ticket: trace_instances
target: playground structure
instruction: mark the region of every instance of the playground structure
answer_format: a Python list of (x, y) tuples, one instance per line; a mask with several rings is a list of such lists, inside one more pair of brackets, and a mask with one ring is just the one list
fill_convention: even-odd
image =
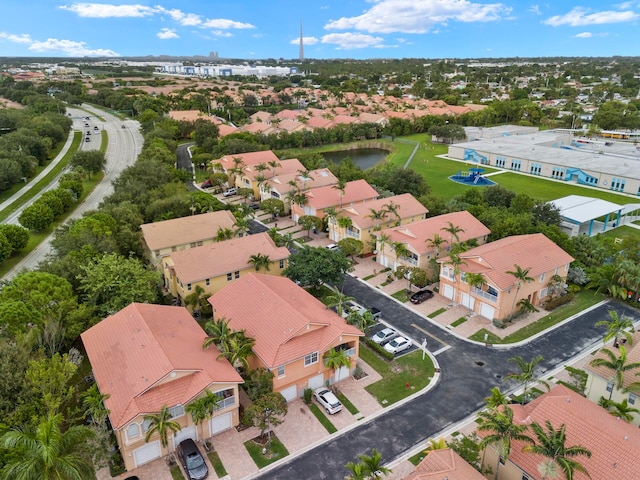
[(497, 184), (483, 176), (482, 177), (482, 172), (484, 172), (484, 169), (478, 168), (471, 168), (468, 172), (458, 171), (456, 174), (449, 177), (448, 178), (453, 181), (459, 183), (472, 186), (493, 186)]

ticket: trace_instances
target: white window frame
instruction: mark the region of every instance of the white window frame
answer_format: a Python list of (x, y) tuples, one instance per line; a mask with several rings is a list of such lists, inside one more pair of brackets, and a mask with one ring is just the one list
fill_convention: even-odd
[(148, 431), (151, 425), (151, 420), (143, 420), (142, 424), (141, 425), (142, 432), (145, 433)]
[(543, 272), (540, 276), (540, 280), (539, 280), (541, 284), (545, 279), (546, 275), (546, 272)]
[[(134, 422), (129, 425), (126, 430), (126, 436), (127, 440), (131, 440), (140, 437), (141, 433), (141, 430), (140, 425)], [(130, 435), (130, 430), (132, 427), (136, 427), (136, 431), (135, 435)]]
[(636, 401), (638, 397), (638, 396), (630, 392), (628, 400), (628, 404), (633, 405), (635, 405)]
[(285, 377), (285, 366), (283, 365), (277, 367), (277, 376), (278, 378), (282, 378)]
[(172, 419), (179, 418), (185, 415), (185, 408), (183, 405), (179, 404), (168, 409), (169, 413), (170, 414)]
[(318, 363), (318, 360), (319, 356), (317, 351), (312, 353), (305, 356), (304, 359), (304, 365), (305, 367)]

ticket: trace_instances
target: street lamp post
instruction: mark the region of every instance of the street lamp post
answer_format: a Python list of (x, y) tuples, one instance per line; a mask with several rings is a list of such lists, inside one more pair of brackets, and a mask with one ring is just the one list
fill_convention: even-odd
[(270, 433), (270, 415), (271, 411), (268, 407), (265, 411), (266, 419), (267, 417), (268, 431), (268, 449), (270, 449), (271, 440)]

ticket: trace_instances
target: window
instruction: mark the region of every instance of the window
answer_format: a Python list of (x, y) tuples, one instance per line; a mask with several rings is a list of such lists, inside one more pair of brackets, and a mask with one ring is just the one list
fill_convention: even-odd
[(606, 390), (608, 392), (612, 392), (614, 383), (610, 381), (610, 382), (607, 383)]
[(285, 376), (285, 366), (283, 365), (277, 367), (277, 377), (280, 378)]
[(176, 418), (180, 417), (184, 415), (185, 411), (183, 406), (179, 404), (175, 406), (168, 409), (168, 411), (171, 416), (171, 418)]
[(624, 179), (613, 177), (611, 181), (611, 190), (623, 192), (625, 187), (625, 179)]
[(148, 431), (151, 425), (151, 421), (149, 420), (144, 420), (142, 424), (142, 430), (145, 434)]
[(234, 271), (234, 278), (236, 279), (240, 278), (240, 271), (236, 271), (235, 273)]
[(511, 167), (509, 167), (513, 170), (520, 171), (521, 169), (521, 164), (522, 164), (521, 160), (516, 160), (512, 159), (511, 162)]
[(209, 286), (210, 284), (210, 280), (208, 277), (205, 281), (206, 286)]
[(540, 275), (540, 279), (539, 282), (541, 283), (545, 280), (546, 274), (547, 273), (543, 273)]
[(188, 284), (187, 285), (187, 290), (190, 291), (192, 290), (192, 284), (190, 283)]
[(504, 157), (500, 156), (496, 157), (496, 166), (498, 167), (502, 167), (504, 168), (506, 163), (506, 159)]
[(227, 281), (231, 281), (233, 278), (233, 277), (232, 273), (227, 273)]
[(126, 431), (128, 440), (129, 439), (137, 438), (140, 434), (140, 428), (138, 424), (137, 423), (133, 423), (128, 426)]
[(282, 258), (279, 262), (279, 268), (282, 269), (285, 267), (285, 260), (283, 259)]
[(191, 242), (190, 245), (191, 249), (192, 248), (196, 247), (196, 242)]
[(564, 173), (564, 168), (560, 167), (552, 167), (552, 171), (551, 176), (553, 178), (559, 179), (563, 179)]
[(203, 241), (198, 241), (197, 244), (197, 246), (201, 246), (203, 245)]
[(541, 175), (542, 165), (538, 163), (532, 163), (530, 167), (530, 173), (536, 175)]
[(155, 250), (154, 253), (155, 256), (159, 256), (160, 252), (159, 250)]
[(637, 397), (635, 394), (631, 393), (629, 396), (628, 400), (628, 404), (634, 405), (636, 401)]
[(318, 351), (313, 353), (305, 356), (304, 361), (304, 363), (305, 367), (314, 364), (318, 362)]
[(466, 274), (465, 272), (461, 272), (460, 276), (460, 280), (465, 283), (469, 283), (466, 280)]

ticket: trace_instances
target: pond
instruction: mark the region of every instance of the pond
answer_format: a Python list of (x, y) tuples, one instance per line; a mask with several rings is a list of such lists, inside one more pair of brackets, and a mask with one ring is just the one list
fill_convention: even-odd
[(327, 152), (323, 152), (322, 154), (326, 160), (337, 163), (341, 162), (345, 157), (349, 157), (359, 167), (363, 170), (365, 170), (372, 167), (385, 158), (389, 153), (389, 151), (377, 148), (363, 148), (359, 149)]

